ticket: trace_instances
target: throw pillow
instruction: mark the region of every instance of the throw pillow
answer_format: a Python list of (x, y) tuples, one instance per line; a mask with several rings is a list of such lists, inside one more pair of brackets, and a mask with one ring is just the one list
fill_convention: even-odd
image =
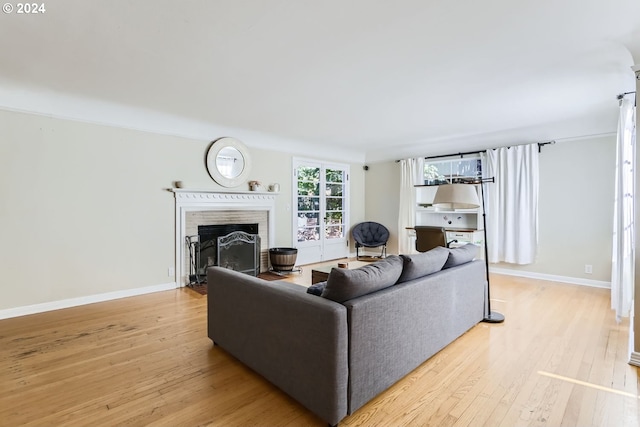
[(463, 246), (455, 248), (450, 248), (449, 251), (450, 252), (448, 258), (443, 267), (443, 269), (449, 268), (463, 264), (472, 261), (477, 255), (479, 251), (479, 246), (469, 243)]
[(321, 296), (322, 293), (326, 286), (327, 281), (323, 281), (312, 285), (307, 288), (307, 293), (314, 295)]
[(398, 255), (391, 255), (386, 258), (371, 264), (355, 269), (333, 268), (328, 277), (326, 286), (321, 296), (328, 299), (341, 303), (351, 299), (371, 293), (394, 285), (397, 281), (402, 271), (403, 261)]
[(448, 258), (450, 253), (447, 248), (439, 246), (423, 253), (407, 255), (400, 255), (403, 260), (403, 269), (400, 277), (397, 282), (400, 283), (411, 280), (431, 274), (441, 270)]

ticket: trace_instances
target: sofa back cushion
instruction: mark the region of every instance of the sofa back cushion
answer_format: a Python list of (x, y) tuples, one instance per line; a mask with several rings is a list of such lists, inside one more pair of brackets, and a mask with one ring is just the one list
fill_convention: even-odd
[(449, 254), (448, 258), (443, 267), (445, 269), (457, 266), (472, 261), (478, 254), (479, 250), (479, 246), (469, 243), (465, 245), (455, 248), (449, 249)]
[(391, 255), (386, 258), (360, 268), (355, 269), (333, 268), (330, 273), (325, 287), (321, 296), (328, 299), (341, 303), (363, 295), (369, 294), (394, 285), (397, 281), (402, 271), (403, 263), (402, 259), (396, 255)]
[(449, 250), (444, 247), (438, 246), (426, 252), (417, 254), (405, 255), (400, 255), (403, 260), (403, 270), (397, 282), (400, 283), (422, 277), (440, 271), (443, 267), (449, 256)]

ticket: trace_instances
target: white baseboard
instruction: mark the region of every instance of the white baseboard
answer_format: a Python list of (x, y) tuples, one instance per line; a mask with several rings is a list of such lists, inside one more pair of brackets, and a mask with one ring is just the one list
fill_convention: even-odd
[(175, 282), (163, 284), (144, 287), (104, 293), (43, 303), (13, 308), (0, 310), (0, 320), (10, 318), (39, 313), (89, 304), (140, 295), (162, 291), (176, 289), (177, 287)]
[(588, 279), (554, 275), (541, 273), (492, 267), (490, 265), (489, 269), (490, 273), (530, 278), (542, 280), (566, 283), (601, 288), (605, 288), (609, 289), (611, 286), (611, 282), (592, 280)]
[(640, 367), (640, 353), (636, 352), (632, 352), (630, 357), (629, 364), (639, 367)]

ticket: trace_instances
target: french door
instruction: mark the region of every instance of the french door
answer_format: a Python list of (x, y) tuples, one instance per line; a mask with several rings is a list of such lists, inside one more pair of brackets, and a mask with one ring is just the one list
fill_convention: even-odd
[(293, 205), (293, 246), (298, 249), (297, 264), (306, 264), (328, 260), (342, 258), (348, 256), (348, 241), (347, 241), (349, 173), (348, 165), (324, 163), (317, 161), (302, 159), (293, 159)]

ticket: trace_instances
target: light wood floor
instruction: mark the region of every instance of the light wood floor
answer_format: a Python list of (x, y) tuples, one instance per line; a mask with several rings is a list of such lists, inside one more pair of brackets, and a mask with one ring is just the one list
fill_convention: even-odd
[[(0, 321), (0, 426), (109, 426), (113, 425), (212, 426), (322, 426), (326, 424), (209, 341), (206, 330), (206, 297), (186, 288)], [(618, 326), (609, 307), (609, 294), (607, 290), (495, 275), (492, 279), (493, 308), (506, 316), (506, 322), (495, 325), (481, 323), (340, 424), (347, 426), (639, 426), (639, 369), (627, 364), (628, 320)], [(310, 284), (310, 268), (288, 280)]]

